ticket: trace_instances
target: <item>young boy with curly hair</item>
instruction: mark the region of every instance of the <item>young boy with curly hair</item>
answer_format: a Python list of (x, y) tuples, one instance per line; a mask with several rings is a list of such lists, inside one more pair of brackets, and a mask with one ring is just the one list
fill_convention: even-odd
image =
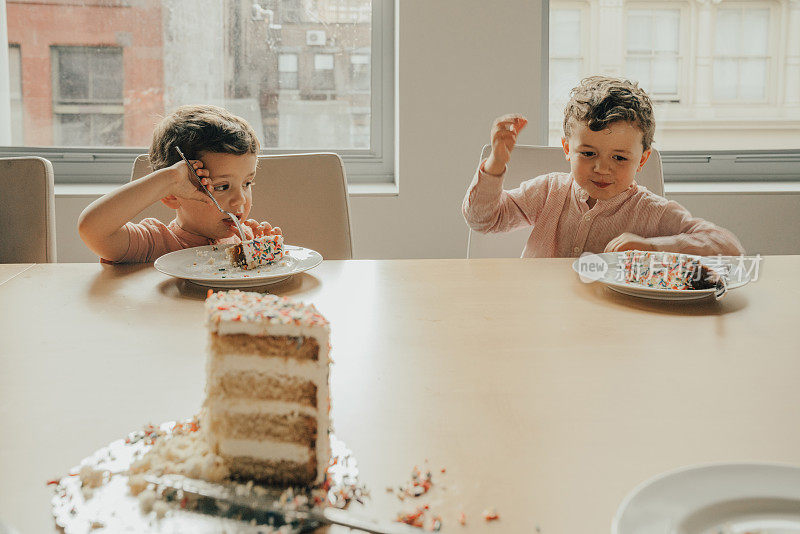
[(491, 131), (491, 155), (479, 165), (462, 204), (462, 212), (471, 229), (483, 233), (511, 231), (524, 226), (533, 226), (522, 257), (578, 257), (584, 252), (598, 253), (631, 250), (665, 251), (704, 255), (739, 255), (745, 252), (732, 232), (693, 216), (678, 203), (654, 194), (635, 182), (636, 175), (650, 156), (655, 127), (652, 104), (646, 92), (630, 81), (604, 76), (593, 76), (584, 79), (573, 89), (565, 111), (562, 142), (565, 157), (570, 163), (571, 173), (554, 172), (528, 180), (515, 189), (504, 192), (502, 186), (507, 164), (519, 133), (528, 122), (523, 116), (514, 114), (496, 118)]
[[(247, 219), (252, 206), (252, 191), (260, 145), (255, 133), (246, 121), (219, 107), (206, 106), (182, 106), (161, 121), (155, 129), (149, 157), (154, 172), (131, 182), (97, 199), (82, 212), (78, 225), (79, 234), (88, 247), (106, 262), (117, 263), (151, 262), (168, 252), (202, 245), (240, 243), (241, 239), (233, 221), (218, 210), (209, 197), (199, 191), (190, 179), (190, 170), (175, 148), (179, 147), (191, 162), (197, 174), (223, 209), (234, 214), (241, 222), (246, 239), (269, 234), (281, 234), (280, 228), (274, 228), (268, 223)], [(129, 222), (138, 213), (159, 200), (177, 213), (168, 225), (152, 217), (138, 223)]]

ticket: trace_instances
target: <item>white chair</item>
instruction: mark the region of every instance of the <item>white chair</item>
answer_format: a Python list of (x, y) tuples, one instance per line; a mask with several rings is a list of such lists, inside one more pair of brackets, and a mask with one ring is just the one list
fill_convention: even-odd
[(53, 167), (49, 160), (38, 157), (0, 158), (0, 183), (3, 193), (0, 198), (0, 263), (47, 263), (56, 262), (54, 179)]
[[(514, 189), (527, 180), (543, 174), (556, 171), (569, 172), (570, 167), (561, 147), (547, 147), (524, 145), (517, 145), (512, 152), (503, 186), (505, 190)], [(467, 243), (467, 258), (503, 258), (520, 257), (531, 231), (528, 227), (505, 233), (482, 234), (469, 229)], [(660, 154), (654, 148), (650, 157), (636, 178), (638, 184), (663, 197), (663, 175)], [(484, 145), (479, 162), (488, 157), (491, 151), (491, 145)]]
[[(297, 245), (316, 250), (326, 259), (352, 259), (353, 255), (349, 213), (349, 202), (345, 172), (341, 158), (336, 153), (310, 153), (300, 154), (259, 156), (253, 195), (253, 208), (249, 217), (261, 221), (267, 221), (274, 226), (280, 226), (288, 244)], [(151, 216), (168, 223), (174, 216), (174, 212), (159, 203), (142, 212), (139, 216)], [(136, 179), (151, 172), (147, 155), (140, 155), (135, 160), (131, 180)]]

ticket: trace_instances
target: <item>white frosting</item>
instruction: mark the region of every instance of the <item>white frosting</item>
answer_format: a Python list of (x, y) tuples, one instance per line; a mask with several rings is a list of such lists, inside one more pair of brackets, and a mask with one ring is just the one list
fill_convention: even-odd
[(328, 374), (327, 365), (319, 365), (319, 362), (308, 360), (298, 360), (293, 358), (273, 357), (262, 357), (254, 355), (233, 354), (217, 355), (212, 356), (207, 374), (209, 379), (220, 377), (228, 373), (236, 373), (243, 372), (264, 374), (272, 376), (284, 376), (295, 377), (312, 382), (318, 386), (327, 380)]
[(312, 452), (309, 447), (292, 443), (286, 443), (275, 441), (270, 441), (224, 438), (218, 441), (219, 450), (221, 454), (232, 457), (239, 456), (250, 457), (263, 460), (285, 460), (300, 463), (304, 463), (308, 462), (311, 456)]

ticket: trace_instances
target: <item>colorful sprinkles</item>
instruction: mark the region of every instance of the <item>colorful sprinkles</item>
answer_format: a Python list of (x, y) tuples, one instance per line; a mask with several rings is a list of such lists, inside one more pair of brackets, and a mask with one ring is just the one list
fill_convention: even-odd
[(217, 325), (221, 322), (236, 321), (274, 325), (321, 326), (328, 325), (328, 321), (319, 313), (313, 305), (308, 305), (290, 298), (252, 292), (244, 292), (237, 290), (209, 293), (205, 303), (207, 318), (210, 325)]
[(283, 235), (268, 235), (255, 238), (230, 247), (226, 252), (233, 265), (246, 269), (250, 269), (262, 265), (273, 263), (281, 259), (284, 255), (283, 240)]
[(701, 275), (702, 270), (700, 261), (696, 258), (682, 254), (662, 252), (650, 252), (634, 250), (625, 252), (620, 254), (621, 267), (625, 282), (638, 284), (652, 288), (678, 290), (692, 289), (692, 280)]

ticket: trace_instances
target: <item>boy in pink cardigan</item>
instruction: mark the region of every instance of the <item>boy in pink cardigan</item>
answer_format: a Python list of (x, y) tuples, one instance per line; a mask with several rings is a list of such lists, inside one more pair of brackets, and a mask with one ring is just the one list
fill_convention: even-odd
[[(128, 263), (151, 262), (168, 252), (202, 245), (240, 243), (241, 239), (233, 221), (218, 210), (211, 200), (194, 186), (186, 164), (174, 148), (179, 146), (191, 162), (197, 174), (223, 209), (234, 214), (241, 222), (247, 240), (264, 235), (281, 233), (280, 228), (274, 228), (268, 223), (247, 219), (252, 206), (252, 190), (256, 170), (259, 142), (254, 131), (245, 120), (215, 106), (182, 106), (161, 121), (155, 129), (149, 156), (151, 166), (156, 170), (107, 194), (90, 204), (81, 214), (78, 225), (79, 234), (88, 247), (107, 263)], [(168, 225), (152, 217), (137, 223), (130, 222), (138, 213), (159, 200), (176, 211), (176, 217)]]
[(570, 173), (553, 172), (524, 182), (516, 189), (504, 191), (502, 185), (507, 164), (519, 133), (528, 122), (520, 115), (505, 115), (495, 120), (491, 132), (492, 153), (479, 166), (463, 200), (462, 212), (471, 229), (482, 233), (505, 232), (526, 226), (533, 226), (522, 257), (578, 257), (584, 252), (596, 253), (635, 250), (668, 251), (704, 255), (740, 255), (745, 253), (738, 240), (731, 232), (702, 219), (694, 217), (681, 205), (657, 195), (636, 184), (635, 177), (650, 156), (655, 126), (651, 100), (636, 83), (604, 76), (586, 77), (573, 91), (565, 111), (562, 145), (571, 169)]

